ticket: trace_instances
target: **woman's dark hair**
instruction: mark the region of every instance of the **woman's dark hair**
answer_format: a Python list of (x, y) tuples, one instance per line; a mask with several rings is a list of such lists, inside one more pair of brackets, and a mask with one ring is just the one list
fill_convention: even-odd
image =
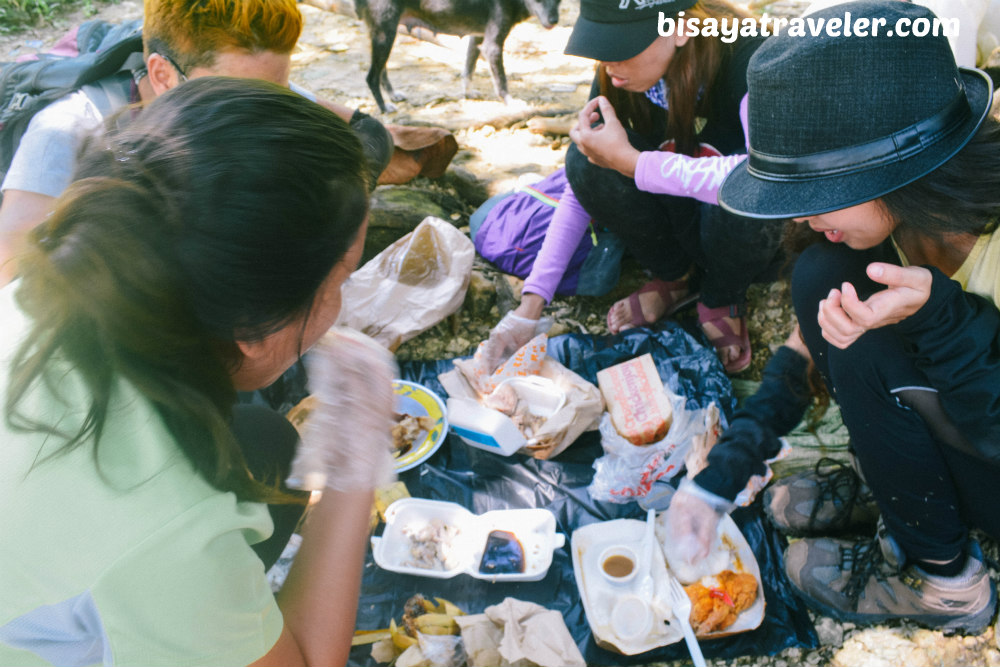
[(961, 233), (979, 235), (993, 231), (1000, 216), (1000, 120), (990, 115), (970, 141), (955, 156), (927, 175), (880, 198), (881, 204), (891, 218), (908, 233), (937, 238), (945, 234)]
[[(15, 298), (32, 321), (31, 330), (12, 365), (5, 415), (11, 427), (43, 431), (66, 439), (62, 452), (92, 440), (96, 451), (106, 423), (115, 382), (123, 378), (152, 402), (189, 460), (212, 485), (247, 499), (273, 499), (277, 493), (252, 480), (228, 423), (236, 395), (231, 376), (242, 358), (235, 341), (256, 341), (293, 322), (307, 318), (318, 288), (355, 240), (367, 213), (366, 168), (359, 140), (336, 114), (280, 86), (254, 80), (207, 77), (187, 82), (154, 101), (126, 126), (90, 140), (82, 149), (73, 183), (58, 201), (55, 211), (33, 232), (29, 250), (19, 264), (23, 276)], [(66, 359), (82, 377), (92, 399), (85, 419), (74, 433), (26, 416), (19, 408), (29, 389), (39, 381), (57, 387), (52, 361)]]
[[(725, 58), (733, 49), (733, 43), (724, 43), (720, 38), (700, 35), (689, 37), (686, 44), (675, 52), (664, 76), (668, 86), (666, 138), (675, 140), (676, 152), (693, 156), (698, 147), (696, 120), (711, 104), (712, 86)], [(645, 135), (653, 126), (652, 114), (657, 110), (649, 104), (643, 92), (636, 93), (615, 88), (611, 83), (605, 68), (601, 65), (599, 72), (601, 94), (608, 98), (623, 124)], [(751, 17), (750, 13), (724, 0), (701, 0), (684, 12), (686, 19), (697, 18), (702, 25), (706, 19), (741, 19)]]

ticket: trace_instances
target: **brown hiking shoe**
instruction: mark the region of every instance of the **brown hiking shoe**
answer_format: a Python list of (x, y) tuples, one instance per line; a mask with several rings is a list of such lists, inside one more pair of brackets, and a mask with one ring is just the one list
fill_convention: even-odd
[(991, 624), (996, 600), (995, 588), (983, 563), (983, 554), (974, 539), (968, 542), (966, 566), (958, 576), (946, 577), (928, 574), (916, 565), (900, 566), (894, 563), (903, 555), (891, 537), (884, 535), (873, 540), (858, 543), (830, 538), (803, 539), (790, 544), (785, 553), (786, 571), (797, 591), (810, 607), (822, 614), (843, 622), (870, 624), (895, 619), (908, 619), (921, 625), (941, 630), (977, 634)]
[(846, 534), (872, 534), (875, 530), (879, 514), (869, 489), (852, 466), (831, 458), (823, 458), (816, 462), (814, 470), (791, 475), (775, 483), (765, 490), (763, 502), (766, 513), (780, 532), (793, 536)]

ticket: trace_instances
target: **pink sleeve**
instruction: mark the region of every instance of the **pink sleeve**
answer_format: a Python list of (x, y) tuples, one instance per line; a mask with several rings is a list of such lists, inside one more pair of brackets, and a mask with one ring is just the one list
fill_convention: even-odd
[[(709, 204), (717, 204), (718, 189), (730, 171), (747, 157), (742, 154), (724, 156), (692, 157), (667, 151), (645, 151), (640, 153), (635, 172), (635, 183), (639, 189), (648, 192), (693, 198)], [(747, 133), (747, 99), (745, 95), (740, 106), (740, 116), (746, 139)]]
[(551, 301), (572, 257), (585, 233), (591, 217), (577, 200), (568, 183), (563, 192), (529, 276), (526, 280), (522, 292), (533, 293), (543, 297), (547, 303)]

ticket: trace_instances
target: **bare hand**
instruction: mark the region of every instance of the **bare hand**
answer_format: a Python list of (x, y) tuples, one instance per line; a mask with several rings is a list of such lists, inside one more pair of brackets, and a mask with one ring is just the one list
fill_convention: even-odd
[(587, 103), (578, 115), (578, 123), (570, 132), (570, 137), (590, 162), (604, 168), (614, 169), (633, 179), (639, 152), (629, 142), (625, 129), (617, 117), (613, 107), (604, 96), (598, 96)]
[(923, 267), (902, 267), (879, 262), (870, 264), (867, 269), (868, 276), (874, 281), (887, 285), (887, 289), (875, 293), (865, 301), (861, 301), (853, 285), (844, 282), (840, 290), (832, 290), (827, 298), (820, 302), (818, 320), (824, 339), (839, 348), (846, 349), (866, 331), (897, 323), (917, 312), (929, 299), (932, 282), (931, 272)]

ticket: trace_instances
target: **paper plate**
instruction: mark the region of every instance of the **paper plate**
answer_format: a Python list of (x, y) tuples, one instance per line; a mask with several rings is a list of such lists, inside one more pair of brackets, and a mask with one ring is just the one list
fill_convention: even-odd
[[(757, 597), (752, 605), (741, 613), (735, 622), (726, 629), (698, 635), (699, 639), (711, 639), (729, 636), (755, 629), (763, 622), (766, 604), (759, 566), (747, 540), (729, 514), (723, 515), (720, 525), (724, 548), (727, 552), (725, 569), (752, 574), (756, 578), (758, 585)], [(662, 549), (667, 548), (664, 543), (666, 534), (666, 512), (657, 516), (656, 535)]]
[[(639, 583), (634, 580), (624, 588), (609, 587), (600, 572), (599, 556), (609, 545), (628, 545), (640, 550), (645, 526), (645, 522), (629, 519), (617, 519), (588, 525), (573, 531), (571, 545), (574, 573), (586, 616), (596, 642), (601, 647), (630, 656), (683, 640), (683, 634), (669, 609), (668, 595), (665, 589), (673, 575), (669, 570), (662, 549), (655, 549), (651, 573), (654, 583), (652, 594), (640, 591)], [(699, 641), (723, 637), (755, 629), (763, 622), (765, 603), (758, 564), (749, 545), (736, 524), (727, 514), (721, 522), (723, 535), (732, 550), (726, 569), (751, 573), (758, 581), (758, 595), (753, 605), (739, 615), (735, 623), (724, 630), (698, 635)], [(653, 629), (644, 636), (628, 639), (619, 638), (613, 628), (610, 611), (619, 596), (639, 593), (649, 600), (653, 600)], [(657, 519), (657, 543), (662, 539), (665, 514), (661, 513)]]
[[(605, 548), (614, 545), (628, 545), (641, 552), (641, 544), (645, 531), (645, 522), (631, 519), (617, 519), (592, 524), (576, 529), (571, 536), (571, 552), (574, 574), (587, 620), (598, 647), (628, 655), (634, 655), (683, 640), (683, 633), (678, 624), (669, 622), (672, 618), (667, 591), (669, 576), (661, 550), (655, 548), (652, 553), (653, 561), (650, 573), (653, 579), (653, 591), (642, 592), (642, 582), (637, 579), (624, 587), (609, 585), (601, 574), (599, 558)], [(611, 611), (620, 596), (640, 594), (653, 601), (653, 627), (643, 637), (621, 639), (613, 629)]]
[(435, 393), (423, 385), (403, 380), (393, 380), (393, 388), (396, 395), (396, 409), (398, 413), (416, 416), (428, 416), (435, 420), (434, 426), (425, 434), (420, 442), (415, 441), (409, 451), (396, 460), (396, 471), (400, 472), (412, 469), (430, 457), (443, 443), (448, 431), (448, 424), (444, 402)]

